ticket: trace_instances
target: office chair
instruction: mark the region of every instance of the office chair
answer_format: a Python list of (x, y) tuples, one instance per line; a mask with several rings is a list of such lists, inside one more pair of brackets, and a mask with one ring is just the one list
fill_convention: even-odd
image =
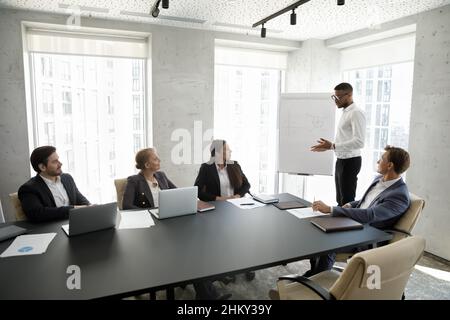
[(122, 210), (123, 208), (123, 197), (125, 189), (127, 183), (127, 179), (125, 178), (121, 179), (115, 179), (114, 182), (116, 190), (117, 198), (117, 204), (119, 209)]
[[(412, 235), (411, 233), (419, 218), (422, 212), (425, 205), (425, 200), (412, 193), (409, 193), (411, 201), (410, 207), (408, 209), (401, 217), (393, 227), (394, 228), (387, 230), (383, 231), (393, 234), (393, 238), (388, 243), (393, 243), (400, 240)], [(338, 253), (336, 256), (336, 262), (346, 262), (355, 253)], [(343, 270), (339, 267), (335, 267), (336, 270), (340, 271)]]
[(17, 192), (9, 194), (9, 195), (11, 202), (15, 210), (15, 213), (16, 221), (24, 221), (28, 220), (27, 217), (23, 211), (20, 200), (19, 200)]
[(331, 270), (320, 273), (309, 278), (297, 275), (280, 277), (277, 283), (278, 290), (272, 290), (268, 293), (271, 299), (304, 300), (399, 300), (404, 298), (403, 293), (414, 267), (421, 257), (425, 248), (425, 240), (420, 237), (412, 236), (384, 246), (355, 254), (350, 260), (342, 273)]
[(0, 223), (5, 223), (5, 220), (2, 207), (1, 200), (0, 201)]

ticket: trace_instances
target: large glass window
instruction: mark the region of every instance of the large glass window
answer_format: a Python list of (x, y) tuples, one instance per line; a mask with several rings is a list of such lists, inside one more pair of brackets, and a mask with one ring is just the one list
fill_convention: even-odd
[(214, 137), (224, 139), (228, 141), (232, 150), (232, 158), (240, 163), (252, 186), (252, 191), (256, 193), (273, 193), (275, 189), (276, 162), (276, 126), (282, 70), (220, 65), (215, 66), (215, 92), (214, 125)]
[[(30, 53), (33, 92), (34, 124), (37, 135), (33, 136), (36, 145), (55, 145), (63, 165), (63, 170), (73, 175), (80, 190), (93, 203), (103, 203), (115, 200), (114, 178), (120, 178), (128, 176), (134, 172), (134, 152), (145, 145), (146, 139), (145, 122), (145, 98), (144, 89), (145, 59), (121, 58), (108, 58), (92, 56), (47, 54), (41, 53)], [(139, 82), (141, 86), (133, 86), (134, 79)]]
[(413, 62), (406, 62), (395, 64), (379, 66), (363, 69), (345, 71), (343, 75), (344, 80), (354, 85), (354, 100), (357, 105), (365, 110), (367, 129), (365, 147), (362, 155), (363, 163), (358, 182), (358, 189), (357, 193), (360, 197), (376, 174), (377, 162), (383, 152), (386, 145), (391, 145), (407, 149), (409, 138), (409, 128), (411, 105), (413, 77)]

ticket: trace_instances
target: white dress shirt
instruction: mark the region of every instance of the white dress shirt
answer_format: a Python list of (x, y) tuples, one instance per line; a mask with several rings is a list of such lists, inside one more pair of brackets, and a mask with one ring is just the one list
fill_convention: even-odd
[(334, 145), (335, 154), (338, 159), (347, 159), (359, 156), (361, 155), (361, 150), (364, 146), (366, 127), (366, 121), (364, 111), (358, 107), (354, 103), (344, 109), (338, 125)]
[(50, 190), (54, 198), (56, 207), (70, 206), (70, 203), (67, 192), (65, 189), (63, 184), (62, 184), (60, 176), (57, 176), (56, 181), (56, 182), (45, 177), (41, 175), (40, 176), (46, 184)]
[(154, 207), (159, 207), (159, 191), (161, 190), (157, 181), (155, 182), (151, 182), (153, 181), (146, 180), (147, 182), (153, 198)]
[(216, 166), (220, 182), (221, 197), (225, 197), (234, 195), (234, 189), (231, 185), (228, 174), (226, 164), (223, 169), (220, 169), (218, 165), (216, 163)]
[(383, 179), (380, 179), (378, 183), (374, 186), (371, 189), (366, 195), (366, 196), (360, 206), (361, 209), (367, 209), (370, 205), (381, 193), (401, 179), (401, 177), (399, 177), (399, 178), (387, 181), (383, 181)]

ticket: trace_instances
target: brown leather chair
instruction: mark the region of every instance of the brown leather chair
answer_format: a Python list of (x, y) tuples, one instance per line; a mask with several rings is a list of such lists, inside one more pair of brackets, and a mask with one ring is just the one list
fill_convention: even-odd
[(114, 182), (116, 190), (117, 198), (117, 204), (119, 209), (122, 210), (123, 208), (123, 197), (127, 182), (127, 179), (125, 178), (121, 179), (115, 179)]
[(13, 206), (15, 210), (15, 213), (16, 221), (23, 221), (28, 220), (22, 208), (21, 203), (18, 197), (18, 192), (9, 194), (10, 199)]
[[(331, 270), (320, 273), (308, 278), (300, 276), (292, 276), (280, 277), (277, 283), (278, 290), (270, 290), (269, 295), (272, 299), (307, 300), (398, 300), (402, 299), (404, 290), (415, 265), (421, 257), (425, 248), (425, 240), (420, 237), (412, 236), (381, 247), (358, 253), (353, 256), (342, 273)], [(374, 279), (379, 280), (378, 287)], [(377, 269), (379, 277), (376, 276)]]
[[(412, 193), (410, 193), (411, 204), (407, 211), (403, 214), (396, 224), (389, 230), (384, 231), (391, 233), (393, 236), (389, 243), (393, 243), (411, 235), (413, 229), (419, 219), (425, 205), (425, 200)], [(355, 253), (338, 253), (336, 256), (336, 262), (346, 262)]]

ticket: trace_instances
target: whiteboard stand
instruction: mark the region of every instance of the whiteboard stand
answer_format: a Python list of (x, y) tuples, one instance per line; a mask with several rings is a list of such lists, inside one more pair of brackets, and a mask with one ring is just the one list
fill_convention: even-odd
[(327, 152), (323, 153), (311, 152), (310, 148), (320, 138), (332, 140), (334, 136), (336, 106), (334, 105), (329, 93), (287, 93), (280, 96), (278, 115), (278, 153), (277, 170), (280, 172), (305, 175), (333, 175), (333, 154)]

